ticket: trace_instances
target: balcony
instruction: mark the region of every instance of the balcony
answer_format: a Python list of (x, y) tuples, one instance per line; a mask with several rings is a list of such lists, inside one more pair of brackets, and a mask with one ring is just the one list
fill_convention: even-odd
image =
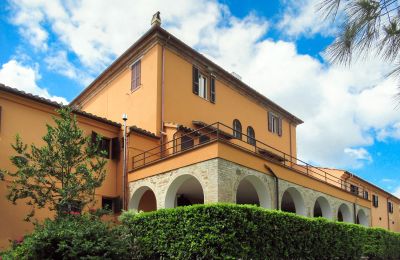
[[(179, 158), (187, 153), (200, 152), (193, 157), (199, 161), (207, 158), (201, 158), (205, 153), (207, 147), (211, 148), (215, 148), (209, 158), (213, 157), (220, 157), (222, 148), (242, 153), (235, 158), (243, 157), (255, 159), (270, 163), (277, 166), (289, 169), (293, 178), (295, 178), (297, 174), (309, 177), (320, 182), (322, 182), (340, 189), (364, 199), (365, 190), (361, 187), (354, 188), (354, 183), (348, 181), (332, 174), (320, 168), (316, 167), (275, 148), (256, 139), (253, 139), (244, 133), (241, 133), (241, 138), (235, 138), (233, 134), (235, 130), (224, 124), (219, 122), (209, 125), (199, 121), (193, 121), (193, 124), (198, 128), (192, 129), (185, 127), (181, 127), (180, 136), (176, 137), (172, 140), (163, 144), (136, 155), (131, 158), (131, 164), (129, 168), (129, 173), (139, 172), (148, 167), (173, 158)], [(228, 152), (225, 156), (230, 161)], [(251, 143), (243, 140), (252, 140)], [(193, 159), (190, 163), (194, 163)]]

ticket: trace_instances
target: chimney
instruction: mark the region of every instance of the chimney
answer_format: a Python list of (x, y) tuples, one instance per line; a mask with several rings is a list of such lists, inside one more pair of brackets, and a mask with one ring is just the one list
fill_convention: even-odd
[(161, 26), (161, 22), (160, 13), (159, 11), (155, 13), (152, 18), (151, 22), (151, 26), (157, 25), (155, 26)]

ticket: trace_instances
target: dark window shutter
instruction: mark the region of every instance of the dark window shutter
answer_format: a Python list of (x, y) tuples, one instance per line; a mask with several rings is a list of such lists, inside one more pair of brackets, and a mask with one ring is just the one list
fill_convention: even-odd
[(112, 138), (112, 145), (111, 158), (114, 160), (119, 160), (120, 156), (120, 142), (118, 137), (114, 138)]
[(273, 125), (272, 118), (272, 112), (268, 111), (268, 131), (272, 132), (272, 123)]
[(210, 82), (210, 101), (213, 103), (215, 103), (216, 99), (215, 86), (215, 78), (211, 77)]
[(114, 213), (118, 213), (121, 212), (122, 208), (122, 199), (119, 197), (115, 198), (114, 199)]
[(136, 88), (140, 86), (141, 82), (141, 60), (139, 60), (136, 64)]
[(278, 135), (281, 136), (282, 136), (282, 118), (279, 117), (278, 122)]
[(198, 95), (199, 91), (199, 73), (198, 69), (193, 66), (193, 93), (197, 95)]
[(136, 81), (137, 77), (136, 76), (136, 67), (137, 66), (133, 65), (131, 71), (131, 91), (135, 90), (137, 82), (136, 84)]
[(97, 133), (93, 131), (92, 130), (91, 139), (92, 144), (96, 144), (97, 140)]

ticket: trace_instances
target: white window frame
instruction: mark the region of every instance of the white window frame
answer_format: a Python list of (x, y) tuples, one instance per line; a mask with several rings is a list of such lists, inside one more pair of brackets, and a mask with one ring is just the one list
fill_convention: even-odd
[(207, 80), (207, 77), (204, 75), (200, 73), (199, 74), (199, 85), (198, 96), (199, 96), (207, 100), (208, 100)]

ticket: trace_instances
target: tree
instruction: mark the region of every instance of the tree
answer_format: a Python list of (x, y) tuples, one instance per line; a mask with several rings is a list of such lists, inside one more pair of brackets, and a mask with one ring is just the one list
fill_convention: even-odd
[(400, 75), (400, 52), (400, 3), (396, 0), (321, 0), (319, 8), (326, 18), (332, 18), (334, 21), (339, 15), (343, 22), (343, 26), (338, 36), (332, 44), (328, 47), (327, 52), (328, 58), (334, 63), (344, 64), (349, 65), (355, 57), (364, 57), (369, 54), (374, 54), (386, 61), (396, 63), (394, 70), (387, 76), (394, 74)]
[(106, 161), (103, 156), (105, 152), (100, 150), (100, 136), (94, 141), (89, 137), (84, 137), (83, 132), (77, 125), (76, 116), (71, 114), (71, 108), (65, 107), (58, 110), (59, 118), (53, 117), (56, 126), (47, 125), (47, 134), (42, 138), (45, 144), (41, 147), (32, 144), (28, 150), (28, 145), (24, 144), (19, 135), (16, 136), (15, 142), (12, 146), (17, 154), (9, 159), (16, 168), (16, 172), (2, 170), (0, 176), (8, 175), (12, 177), (12, 181), (8, 188), (7, 199), (14, 204), (19, 200), (23, 200), (32, 208), (25, 220), (29, 222), (35, 213), (35, 209), (47, 207), (52, 211), (56, 211), (57, 215), (71, 211), (79, 211), (86, 205), (94, 201), (94, 193), (96, 188), (100, 187), (106, 175), (105, 167)]

